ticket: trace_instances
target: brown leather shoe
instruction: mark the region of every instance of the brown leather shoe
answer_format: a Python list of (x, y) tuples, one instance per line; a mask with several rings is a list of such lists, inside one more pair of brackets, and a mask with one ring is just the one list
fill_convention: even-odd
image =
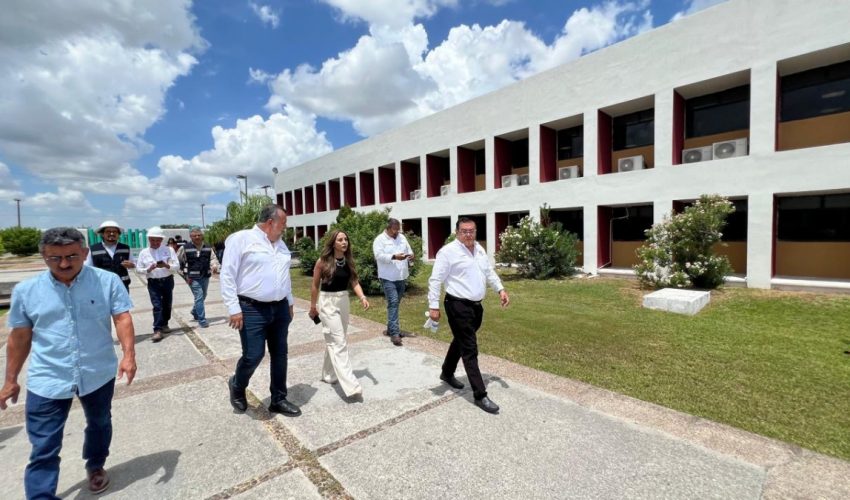
[(98, 494), (108, 489), (110, 482), (109, 478), (106, 472), (102, 467), (93, 471), (88, 471), (88, 488), (91, 493)]
[(151, 338), (151, 341), (155, 343), (160, 341), (163, 340), (163, 335), (161, 331), (159, 330), (155, 330)]
[(391, 341), (393, 345), (398, 346), (402, 346), (402, 340), (400, 336), (401, 335), (393, 335), (395, 336), (391, 336)]

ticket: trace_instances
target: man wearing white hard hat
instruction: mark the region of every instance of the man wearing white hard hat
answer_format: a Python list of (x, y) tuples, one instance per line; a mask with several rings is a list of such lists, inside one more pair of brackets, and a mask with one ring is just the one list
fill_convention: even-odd
[(118, 223), (112, 220), (107, 220), (102, 223), (96, 232), (102, 237), (102, 241), (91, 246), (85, 264), (94, 267), (106, 270), (117, 274), (129, 292), (130, 278), (128, 270), (135, 267), (129, 246), (118, 241), (122, 231)]
[(163, 340), (163, 334), (170, 331), (168, 324), (171, 317), (174, 282), (173, 274), (179, 271), (180, 267), (177, 255), (171, 247), (162, 244), (165, 236), (161, 228), (157, 226), (148, 229), (147, 236), (149, 246), (141, 251), (136, 262), (136, 272), (147, 276), (147, 287), (153, 309), (153, 335), (151, 339), (154, 343)]

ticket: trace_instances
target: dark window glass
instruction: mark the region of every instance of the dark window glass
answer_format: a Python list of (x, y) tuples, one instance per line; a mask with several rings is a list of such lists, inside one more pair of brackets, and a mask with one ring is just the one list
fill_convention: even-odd
[(583, 240), (583, 211), (579, 209), (580, 210), (551, 210), (549, 214), (551, 221), (560, 223), (563, 230), (576, 234), (579, 240)]
[(514, 141), (511, 144), (511, 163), (512, 167), (527, 167), (529, 163), (528, 147), (529, 143), (528, 138)]
[(723, 235), (722, 240), (729, 242), (747, 242), (748, 206), (747, 200), (731, 200), (736, 210), (726, 218), (726, 225), (722, 231)]
[(651, 227), (653, 223), (653, 206), (638, 206), (636, 207), (619, 207), (614, 209), (612, 215), (612, 226), (613, 240), (618, 241), (642, 241), (646, 239), (645, 231)]
[(649, 109), (613, 118), (613, 149), (614, 151), (651, 145), (654, 143), (654, 109)]
[(450, 181), (451, 176), (450, 175), (450, 166), (448, 160), (446, 160), (443, 165), (442, 168), (442, 172), (443, 180), (446, 181)]
[(484, 175), (486, 167), (485, 164), (485, 149), (474, 151), (474, 161), (475, 175)]
[(818, 68), (787, 76), (781, 78), (780, 105), (780, 121), (784, 122), (850, 111), (850, 61)]
[(781, 241), (822, 242), (850, 242), (850, 194), (835, 195), (808, 196), (796, 197), (785, 197), (777, 199), (777, 239)]
[(583, 126), (579, 126), (557, 131), (557, 160), (563, 160), (583, 157)]
[(686, 100), (685, 133), (686, 138), (699, 137), (737, 130), (749, 129), (750, 89), (749, 85), (745, 85), (717, 93)]

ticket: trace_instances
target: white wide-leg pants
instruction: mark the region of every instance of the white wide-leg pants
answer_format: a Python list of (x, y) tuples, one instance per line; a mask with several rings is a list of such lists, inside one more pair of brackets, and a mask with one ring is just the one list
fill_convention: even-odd
[(362, 394), (362, 387), (353, 372), (350, 360), (347, 343), (347, 332), (349, 321), (349, 298), (348, 291), (334, 292), (320, 291), (318, 302), (318, 310), (326, 345), (322, 374), (322, 379), (326, 382), (332, 383), (337, 380), (346, 396)]

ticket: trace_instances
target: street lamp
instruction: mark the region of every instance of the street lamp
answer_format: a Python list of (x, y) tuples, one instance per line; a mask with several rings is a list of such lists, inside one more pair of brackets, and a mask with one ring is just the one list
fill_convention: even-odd
[(14, 198), (14, 202), (15, 200), (17, 204), (17, 227), (21, 228), (21, 222), (20, 205), (21, 199)]
[(241, 174), (236, 176), (237, 179), (244, 179), (245, 189), (245, 197), (244, 202), (247, 203), (248, 199), (248, 179), (247, 175), (243, 175)]
[(205, 204), (203, 203), (200, 204), (201, 208), (202, 226), (200, 227), (205, 228), (204, 210)]
[(268, 188), (273, 187), (270, 185), (265, 185), (260, 188), (264, 190), (264, 194), (267, 198), (268, 197), (268, 193), (267, 192)]

